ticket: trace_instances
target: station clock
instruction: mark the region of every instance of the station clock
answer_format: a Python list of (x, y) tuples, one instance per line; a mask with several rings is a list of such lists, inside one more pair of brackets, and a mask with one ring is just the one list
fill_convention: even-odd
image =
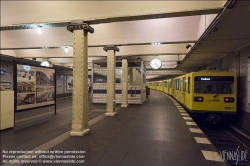
[(160, 69), (162, 65), (162, 63), (160, 59), (156, 58), (155, 58), (151, 60), (150, 65), (152, 69)]

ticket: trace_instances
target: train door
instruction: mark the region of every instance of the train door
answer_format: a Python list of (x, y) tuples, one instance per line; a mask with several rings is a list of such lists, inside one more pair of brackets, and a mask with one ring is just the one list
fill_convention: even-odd
[(173, 95), (173, 80), (170, 80), (169, 93), (172, 97)]
[(171, 94), (171, 80), (169, 80), (168, 87), (167, 89), (169, 90), (167, 91), (170, 96)]
[(182, 91), (182, 102), (185, 106), (185, 100), (186, 86), (186, 77), (183, 77), (182, 80), (182, 88), (183, 86)]
[(173, 80), (172, 85), (172, 96), (175, 97), (175, 88), (176, 80)]

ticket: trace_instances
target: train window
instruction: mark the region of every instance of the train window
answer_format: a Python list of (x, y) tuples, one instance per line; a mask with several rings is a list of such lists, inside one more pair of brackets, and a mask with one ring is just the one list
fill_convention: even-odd
[(181, 81), (182, 83), (181, 79), (177, 79), (176, 81), (175, 79), (175, 90), (181, 90)]
[(186, 79), (187, 78), (183, 77), (183, 91), (186, 92)]
[(194, 79), (194, 92), (197, 93), (207, 93), (212, 94), (210, 93), (217, 94), (231, 94), (233, 93), (233, 89), (234, 77), (230, 76), (196, 76)]
[(168, 87), (168, 82), (164, 82), (164, 87)]
[(188, 77), (188, 93), (190, 93), (190, 77)]
[(183, 80), (179, 79), (179, 90), (181, 90), (181, 87), (182, 81)]

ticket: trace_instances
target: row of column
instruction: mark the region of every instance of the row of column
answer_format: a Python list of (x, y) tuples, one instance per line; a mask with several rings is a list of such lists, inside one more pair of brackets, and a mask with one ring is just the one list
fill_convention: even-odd
[[(86, 23), (80, 22), (76, 22), (67, 26), (67, 30), (73, 33), (73, 88), (72, 111), (72, 129), (70, 133), (71, 136), (82, 136), (90, 131), (88, 124), (88, 33), (94, 33), (94, 29)], [(115, 78), (116, 58), (115, 53), (119, 51), (119, 47), (112, 45), (108, 45), (103, 48), (107, 53), (107, 106), (105, 116), (116, 116), (115, 89)], [(127, 81), (128, 75), (128, 65), (127, 58), (122, 58), (122, 103), (121, 107), (128, 107), (128, 85)]]

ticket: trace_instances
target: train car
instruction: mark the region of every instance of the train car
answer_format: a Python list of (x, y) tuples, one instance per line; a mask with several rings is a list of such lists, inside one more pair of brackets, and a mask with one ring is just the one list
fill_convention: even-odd
[(160, 85), (159, 90), (163, 92), (164, 86), (163, 85), (163, 81), (160, 81)]
[(173, 79), (173, 83), (174, 83), (172, 96), (177, 100), (193, 115), (204, 121), (208, 121), (212, 123), (218, 123), (221, 121), (225, 121), (230, 114), (235, 114), (237, 109), (236, 107), (237, 103), (237, 78), (236, 73), (230, 72), (220, 72), (204, 71), (199, 72), (195, 72), (180, 76)]
[(149, 88), (152, 89), (153, 89), (153, 82), (147, 82)]
[(237, 109), (237, 78), (236, 73), (232, 72), (228, 72), (214, 71), (206, 71), (194, 72), (171, 79), (153, 82), (153, 89), (161, 91), (172, 96), (195, 117), (204, 121), (208, 121), (211, 123), (218, 123), (227, 120), (227, 118), (236, 113)]
[(154, 82), (148, 82), (148, 86), (149, 85), (148, 87), (151, 89), (154, 89)]
[(169, 95), (173, 96), (174, 86), (174, 82), (173, 84), (174, 79), (169, 79), (168, 82), (169, 80), (168, 93)]
[(162, 87), (164, 93), (168, 94), (168, 80), (163, 80), (162, 83), (163, 84)]
[(163, 80), (162, 87), (163, 90), (162, 91), (167, 94), (171, 95), (172, 87), (171, 82), (173, 81), (170, 79), (166, 80)]
[(160, 91), (161, 88), (160, 87), (161, 81), (155, 81), (155, 89)]
[(155, 89), (156, 91), (156, 82), (154, 80), (152, 83), (152, 89)]

